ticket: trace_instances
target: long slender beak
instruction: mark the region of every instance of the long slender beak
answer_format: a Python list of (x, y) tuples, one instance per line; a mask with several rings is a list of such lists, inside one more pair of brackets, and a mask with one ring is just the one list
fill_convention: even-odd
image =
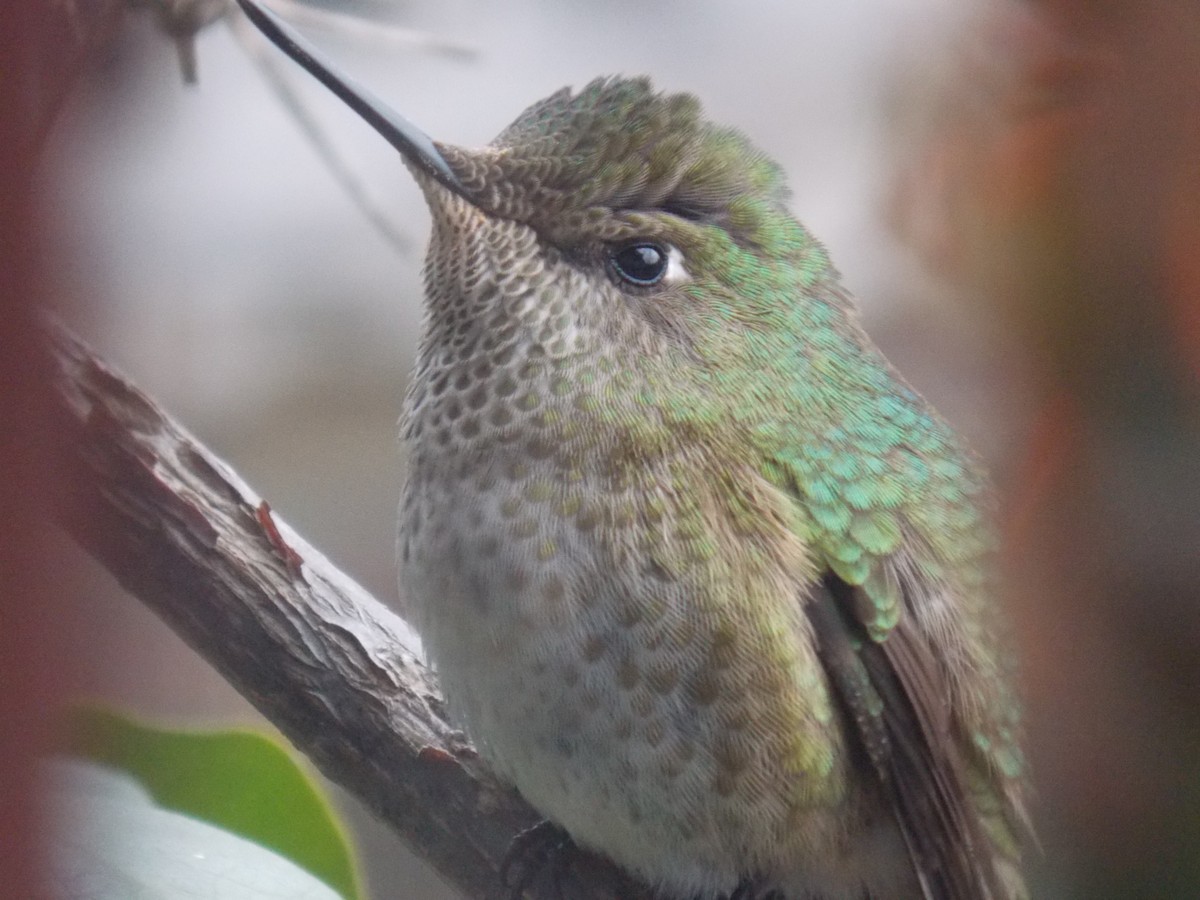
[(251, 0), (236, 0), (254, 25), (273, 43), (315, 77), (363, 118), (407, 159), (451, 191), (469, 200), (470, 195), (437, 148), (432, 139), (403, 116), (393, 110), (367, 89), (320, 58), (319, 53), (276, 15)]

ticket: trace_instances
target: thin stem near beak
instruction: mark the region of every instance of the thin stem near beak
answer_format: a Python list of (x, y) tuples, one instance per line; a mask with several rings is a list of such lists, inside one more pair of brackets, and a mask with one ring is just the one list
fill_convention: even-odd
[(320, 58), (319, 53), (275, 14), (252, 0), (236, 0), (253, 24), (273, 43), (315, 77), (362, 117), (409, 161), (415, 164), (448, 189), (467, 199), (471, 199), (466, 189), (438, 150), (431, 138), (365, 88)]

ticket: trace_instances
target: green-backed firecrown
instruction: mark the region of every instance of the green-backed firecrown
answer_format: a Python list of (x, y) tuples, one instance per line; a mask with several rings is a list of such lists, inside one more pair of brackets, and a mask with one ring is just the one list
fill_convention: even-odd
[(985, 481), (953, 432), (886, 362), (862, 330), (855, 306), (819, 242), (788, 212), (783, 174), (738, 132), (706, 122), (693, 96), (657, 94), (644, 79), (603, 79), (534, 104), (485, 149), (438, 144), (297, 46), (259, 11), (254, 20), (395, 143), (424, 192), (434, 220), (425, 271), (426, 320), (403, 426), (411, 465), (402, 505), (400, 543), (404, 592), (453, 712), (497, 771), (572, 838), (675, 897), (713, 898), (749, 885), (793, 898), (1013, 898), (1025, 896), (1017, 858), (1024, 780), (1015, 704), (985, 571), (989, 539), (980, 511)]

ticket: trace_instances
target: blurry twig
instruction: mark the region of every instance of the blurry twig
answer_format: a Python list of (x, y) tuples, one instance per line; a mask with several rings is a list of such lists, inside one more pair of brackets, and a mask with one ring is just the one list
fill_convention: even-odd
[(181, 76), (185, 84), (197, 84), (197, 64), (195, 48), (195, 36), (210, 24), (230, 13), (232, 6), (228, 0), (128, 0), (130, 7), (136, 9), (142, 7), (150, 9), (153, 14), (159, 30), (169, 37), (175, 45), (179, 61)]
[(424, 31), (398, 26), (375, 20), (368, 21), (361, 16), (313, 6), (299, 0), (272, 0), (271, 5), (293, 23), (330, 28), (355, 40), (404, 46), (423, 51), (465, 60), (474, 60), (478, 55), (478, 49), (470, 44), (440, 37)]
[[(226, 18), (236, 39), (255, 63), (283, 106), (287, 109), (330, 173), (361, 212), (382, 236), (403, 253), (412, 252), (412, 242), (373, 201), (363, 183), (313, 114), (302, 92), (296, 90), (287, 71), (292, 66), (277, 54), (263, 52), (266, 45), (257, 30), (250, 27), (242, 14), (236, 11)], [(357, 40), (401, 44), (421, 50), (469, 60), (477, 55), (475, 48), (419, 31), (316, 8), (293, 0), (277, 0), (273, 5), (282, 10), (290, 20), (330, 28)]]
[(362, 181), (355, 175), (351, 166), (313, 115), (302, 95), (293, 87), (293, 83), (284, 69), (292, 64), (276, 53), (266, 52), (266, 45), (261, 36), (239, 11), (228, 16), (229, 26), (235, 37), (272, 89), (279, 101), (291, 115), (331, 175), (359, 210), (383, 237), (403, 253), (412, 252), (412, 242), (371, 199)]
[[(358, 209), (385, 239), (403, 253), (412, 252), (412, 242), (371, 198), (364, 184), (314, 115), (302, 92), (297, 91), (278, 55), (264, 53), (261, 36), (247, 25), (244, 17), (229, 0), (126, 0), (131, 8), (145, 7), (153, 11), (158, 28), (176, 45), (183, 81), (189, 84), (197, 82), (195, 39), (200, 31), (222, 18), (227, 22), (235, 38), (254, 63), (335, 180)], [(290, 19), (324, 27), (349, 35), (359, 41), (402, 45), (423, 51), (463, 59), (475, 58), (477, 51), (471, 46), (416, 30), (313, 7), (295, 0), (276, 0), (272, 5), (281, 9)]]
[[(513, 836), (534, 824), (537, 814), (494, 778), (442, 716), (442, 701), (431, 675), (403, 646), (405, 624), (295, 533), (226, 466), (149, 399), (60, 328), (51, 330), (56, 360), (56, 408), (69, 466), (55, 512), (73, 537), (198, 652), (326, 774), (369, 807), (451, 883), (470, 898), (502, 897), (499, 870)], [(553, 882), (523, 893), (529, 899), (593, 900), (649, 898), (605, 861), (582, 855), (564, 875), (561, 895)]]

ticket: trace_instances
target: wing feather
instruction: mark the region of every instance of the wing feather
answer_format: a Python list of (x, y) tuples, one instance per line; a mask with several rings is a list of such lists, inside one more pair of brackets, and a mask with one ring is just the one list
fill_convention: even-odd
[(852, 729), (852, 740), (863, 750), (900, 827), (925, 900), (992, 900), (1004, 896), (997, 879), (990, 847), (982, 832), (953, 730), (949, 704), (950, 689), (942, 677), (931, 647), (906, 614), (882, 641), (873, 640), (853, 612), (861, 603), (855, 588), (830, 571), (805, 606), (818, 640), (821, 659)]

